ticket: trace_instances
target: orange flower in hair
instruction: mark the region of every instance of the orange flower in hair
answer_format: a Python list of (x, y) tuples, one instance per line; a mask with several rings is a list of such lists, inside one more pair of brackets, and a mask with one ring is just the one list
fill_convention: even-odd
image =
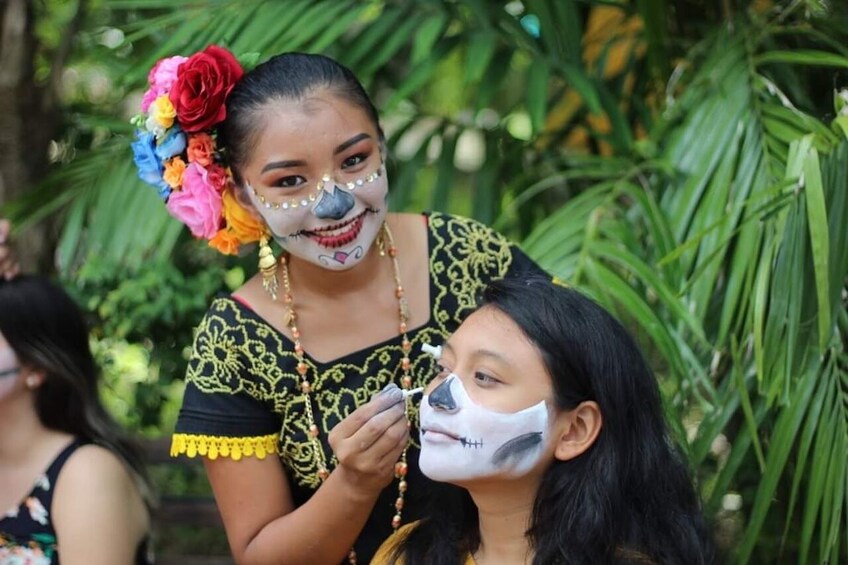
[(227, 228), (223, 228), (216, 233), (209, 241), (209, 246), (226, 255), (234, 255), (238, 252), (239, 242), (236, 236)]
[(196, 133), (188, 136), (187, 153), (189, 163), (196, 163), (204, 167), (207, 167), (212, 164), (214, 157), (215, 143), (212, 137), (207, 133)]

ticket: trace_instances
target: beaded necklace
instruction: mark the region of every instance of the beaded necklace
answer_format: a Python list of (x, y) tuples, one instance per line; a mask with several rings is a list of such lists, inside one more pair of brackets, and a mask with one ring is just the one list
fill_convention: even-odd
[[(313, 390), (313, 382), (309, 381), (308, 368), (303, 358), (304, 351), (300, 341), (301, 333), (297, 325), (297, 316), (295, 311), (286, 257), (280, 259), (284, 293), (284, 300), (287, 307), (286, 324), (292, 336), (297, 364), (296, 369), (301, 378), (300, 388), (304, 396), (309, 435), (316, 464), (318, 477), (322, 484), (331, 473), (319, 438), (320, 430), (316, 424), (310, 395)], [(401, 382), (402, 389), (407, 391), (411, 389), (412, 379), (410, 372), (411, 363), (409, 357), (411, 345), (407, 335), (407, 323), (409, 319), (409, 309), (401, 281), (396, 248), (389, 226), (384, 223), (377, 241), (378, 249), (381, 256), (388, 255), (392, 263), (395, 286), (395, 295), (398, 301), (399, 332), (402, 337)], [(393, 530), (397, 530), (401, 523), (406, 491), (408, 486), (406, 478), (408, 468), (407, 461), (408, 444), (403, 450), (394, 470), (398, 485), (398, 496), (395, 502), (396, 512), (391, 521)], [(404, 401), (408, 427), (411, 397), (407, 395)], [(348, 555), (348, 560), (351, 565), (358, 563), (355, 550), (351, 549)]]

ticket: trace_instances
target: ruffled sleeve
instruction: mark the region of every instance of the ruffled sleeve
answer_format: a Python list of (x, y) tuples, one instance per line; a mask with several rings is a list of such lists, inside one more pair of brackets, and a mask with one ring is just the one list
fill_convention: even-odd
[(227, 457), (235, 460), (252, 456), (262, 459), (270, 453), (277, 454), (281, 422), (282, 400), (294, 384), (290, 376), (282, 371), (280, 359), (286, 348), (279, 334), (260, 320), (252, 316), (228, 296), (215, 299), (197, 329), (186, 377), (186, 388), (171, 447), (171, 455), (202, 456), (212, 459)]

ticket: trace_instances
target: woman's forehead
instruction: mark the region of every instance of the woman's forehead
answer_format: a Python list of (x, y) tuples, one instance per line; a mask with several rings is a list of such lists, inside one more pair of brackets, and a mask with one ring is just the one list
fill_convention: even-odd
[[(377, 140), (377, 130), (366, 113), (359, 107), (338, 96), (328, 94), (310, 97), (300, 100), (277, 100), (270, 102), (261, 109), (256, 122), (265, 126), (259, 135), (255, 150), (256, 156), (261, 158), (268, 156), (292, 158), (296, 152), (298, 157), (306, 157), (311, 153), (322, 155), (327, 152), (333, 153), (349, 139), (366, 134), (362, 137)], [(287, 155), (278, 155), (283, 151)]]
[(342, 126), (347, 123), (361, 127), (367, 125), (373, 130), (374, 125), (365, 109), (342, 96), (328, 89), (314, 90), (301, 98), (272, 98), (258, 108), (260, 123), (271, 125), (279, 121), (283, 124), (293, 123), (297, 124), (306, 123), (318, 128), (325, 123), (340, 122)]
[(447, 348), (456, 352), (460, 350), (466, 354), (497, 359), (506, 364), (516, 365), (526, 362), (527, 357), (541, 358), (537, 348), (527, 337), (519, 326), (507, 315), (498, 309), (490, 306), (484, 306), (471, 314), (460, 326), (447, 342)]

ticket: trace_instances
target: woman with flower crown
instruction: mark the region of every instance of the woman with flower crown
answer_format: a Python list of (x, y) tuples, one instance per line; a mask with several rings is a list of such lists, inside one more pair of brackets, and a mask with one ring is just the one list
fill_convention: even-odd
[[(325, 56), (291, 53), (276, 56), (245, 74), (230, 52), (213, 45), (195, 56), (163, 59), (151, 70), (133, 147), (140, 177), (157, 189), (169, 212), (222, 253), (237, 253), (242, 245), (258, 242), (259, 272), (232, 295), (216, 297), (198, 327), (186, 379), (186, 390), (172, 445), (172, 455), (202, 456), (224, 522), (232, 552), (239, 563), (368, 563), (379, 544), (402, 524), (418, 518), (426, 488), (418, 467), (418, 439), (414, 389), (428, 383), (435, 371), (432, 358), (421, 351), (422, 344), (442, 342), (474, 306), (477, 293), (491, 280), (540, 270), (515, 246), (479, 222), (445, 214), (388, 214), (387, 149), (376, 109), (351, 71)], [(283, 250), (276, 258), (272, 241)]]

